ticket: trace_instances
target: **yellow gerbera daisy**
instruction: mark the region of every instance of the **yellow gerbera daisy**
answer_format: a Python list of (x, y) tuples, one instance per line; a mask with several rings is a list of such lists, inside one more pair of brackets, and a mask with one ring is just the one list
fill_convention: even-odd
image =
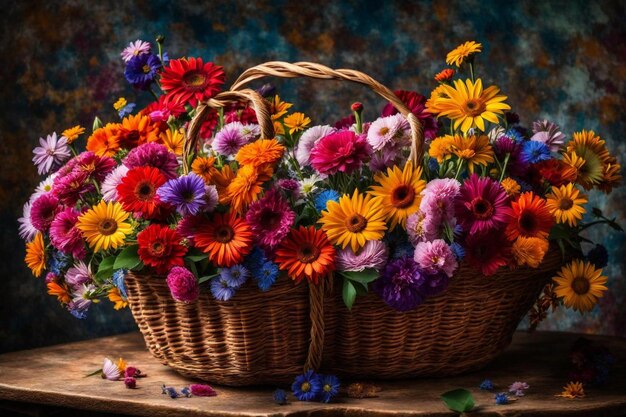
[(447, 136), (438, 137), (431, 141), (428, 152), (431, 157), (436, 158), (439, 164), (443, 163), (445, 159), (446, 160), (450, 159), (452, 155), (453, 145), (453, 137), (449, 135), (445, 135)]
[(63, 131), (62, 134), (63, 137), (66, 137), (68, 145), (74, 142), (77, 138), (85, 132), (85, 128), (80, 126), (81, 125), (77, 125)]
[(563, 392), (556, 396), (570, 399), (581, 398), (585, 397), (584, 387), (582, 382), (570, 382), (563, 388)]
[(596, 269), (594, 265), (589, 262), (584, 262), (581, 260), (575, 260), (564, 266), (553, 279), (556, 284), (555, 292), (558, 297), (563, 297), (564, 304), (569, 307), (582, 312), (590, 311), (607, 288), (605, 285), (607, 281), (607, 277), (602, 275), (602, 269)]
[(274, 99), (270, 101), (271, 111), (271, 121), (275, 121), (287, 113), (287, 110), (293, 106), (293, 104), (281, 100), (279, 96), (275, 94)]
[(419, 209), (421, 198), (420, 193), (425, 188), (426, 182), (421, 179), (422, 173), (421, 166), (414, 169), (411, 161), (408, 161), (402, 171), (396, 166), (387, 169), (387, 174), (379, 173), (374, 176), (374, 180), (380, 185), (372, 186), (369, 194), (375, 197), (374, 201), (380, 201), (383, 207), (387, 208), (386, 213), (387, 220), (390, 221), (390, 229), (392, 230), (399, 224), (406, 229), (406, 221), (408, 216)]
[(459, 68), (464, 61), (464, 60), (469, 57), (476, 53), (481, 52), (482, 44), (478, 43), (474, 41), (468, 41), (458, 46), (447, 54), (446, 61), (447, 65), (455, 65)]
[(521, 186), (513, 179), (509, 177), (505, 177), (501, 182), (501, 185), (509, 197), (513, 197), (519, 195), (521, 191)]
[(439, 99), (444, 98), (449, 98), (449, 97), (444, 90), (444, 86), (440, 84), (439, 86), (432, 90), (430, 98), (426, 101), (426, 108), (429, 112), (433, 114), (437, 114), (441, 111), (437, 105)]
[(461, 135), (455, 135), (452, 140), (452, 152), (459, 158), (464, 160), (466, 165), (471, 173), (474, 173), (474, 165), (481, 165), (485, 166), (489, 163), (494, 162), (493, 149), (489, 142), (488, 136), (484, 135), (472, 135), (465, 137)]
[(25, 261), (27, 265), (31, 270), (35, 277), (40, 277), (42, 273), (45, 268), (45, 247), (42, 233), (38, 231), (34, 238), (31, 242), (26, 243), (26, 252)]
[(167, 129), (161, 136), (163, 143), (168, 149), (170, 151), (178, 156), (182, 155), (183, 152), (185, 136), (182, 130), (171, 131), (171, 129)]
[(599, 185), (603, 178), (603, 170), (605, 165), (616, 161), (610, 155), (604, 141), (592, 131), (584, 131), (574, 133), (571, 141), (567, 143), (566, 154), (575, 154), (585, 162), (578, 170), (578, 177), (576, 181), (589, 191), (594, 185)]
[(348, 194), (341, 196), (339, 202), (329, 201), (327, 205), (327, 210), (323, 211), (319, 221), (331, 242), (344, 248), (349, 245), (355, 254), (369, 240), (380, 240), (384, 235), (386, 228), (385, 219), (386, 215), (385, 210), (380, 199), (373, 199), (371, 195), (364, 195), (355, 190), (351, 198)]
[(113, 304), (114, 302), (114, 308), (115, 310), (119, 310), (124, 308), (128, 306), (128, 301), (124, 298), (122, 296), (118, 288), (116, 287), (112, 287), (107, 294), (109, 299)]
[(289, 133), (292, 134), (296, 132), (304, 130), (311, 122), (310, 118), (299, 112), (297, 112), (285, 117), (283, 122), (286, 127), (289, 128)]
[(122, 205), (117, 202), (106, 203), (105, 201), (101, 201), (98, 205), (94, 206), (78, 218), (77, 226), (95, 253), (101, 250), (115, 249), (124, 243), (125, 237), (132, 233), (132, 226), (124, 221), (128, 220), (129, 214), (123, 210)]
[(499, 94), (500, 90), (497, 86), (491, 86), (484, 90), (483, 89), (482, 79), (478, 79), (473, 83), (469, 78), (464, 82), (461, 80), (454, 80), (454, 86), (442, 84), (443, 92), (450, 98), (437, 98), (434, 106), (438, 111), (439, 116), (446, 116), (454, 121), (454, 129), (460, 128), (465, 133), (471, 128), (475, 127), (484, 132), (485, 130), (485, 120), (497, 124), (498, 122), (498, 115), (503, 115), (505, 111), (511, 109), (509, 105), (503, 102), (508, 98), (506, 96)]
[(586, 195), (580, 194), (579, 190), (575, 188), (573, 183), (558, 187), (552, 187), (551, 193), (547, 196), (547, 200), (546, 204), (558, 223), (567, 223), (573, 227), (581, 220), (586, 210), (583, 206), (588, 200)]

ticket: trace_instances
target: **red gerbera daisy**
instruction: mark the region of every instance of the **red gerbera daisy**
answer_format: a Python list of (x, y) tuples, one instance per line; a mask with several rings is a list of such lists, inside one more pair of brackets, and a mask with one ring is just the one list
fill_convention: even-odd
[(506, 234), (509, 240), (513, 241), (520, 236), (530, 237), (547, 238), (554, 223), (553, 217), (549, 209), (546, 205), (546, 200), (538, 196), (531, 192), (525, 192), (518, 197), (517, 201), (511, 202), (512, 210), (509, 215), (509, 220), (506, 230)]
[(336, 252), (333, 246), (329, 241), (325, 232), (321, 230), (316, 230), (314, 226), (305, 227), (300, 225), (299, 229), (292, 229), (287, 238), (285, 238), (277, 250), (275, 260), (278, 264), (280, 269), (288, 271), (289, 276), (298, 283), (305, 277), (310, 282), (317, 284), (320, 277), (323, 277), (334, 269), (334, 264)]
[(147, 218), (154, 218), (158, 213), (160, 202), (156, 192), (158, 188), (166, 182), (165, 176), (157, 168), (146, 166), (130, 169), (117, 188), (120, 203), (126, 211), (140, 213)]
[(494, 231), (484, 234), (471, 234), (467, 236), (465, 244), (466, 252), (466, 259), (469, 264), (480, 271), (485, 276), (489, 276), (495, 274), (499, 267), (507, 265), (510, 255), (511, 245), (500, 231)]
[(211, 62), (203, 63), (203, 59), (191, 57), (171, 60), (161, 75), (161, 87), (166, 93), (166, 101), (189, 102), (194, 108), (198, 101), (206, 100), (214, 96), (219, 91), (225, 80), (225, 74), (222, 67), (215, 65)]
[(205, 221), (196, 228), (197, 232), (194, 241), (196, 247), (208, 254), (209, 259), (216, 265), (220, 267), (230, 267), (241, 262), (246, 255), (251, 251), (253, 234), (249, 225), (244, 219), (231, 212), (224, 214), (215, 214), (210, 221)]
[(158, 274), (166, 274), (173, 266), (184, 266), (183, 257), (187, 250), (180, 242), (182, 238), (177, 232), (164, 225), (152, 224), (137, 235), (137, 241), (139, 246), (138, 253), (139, 257), (144, 264), (153, 267)]

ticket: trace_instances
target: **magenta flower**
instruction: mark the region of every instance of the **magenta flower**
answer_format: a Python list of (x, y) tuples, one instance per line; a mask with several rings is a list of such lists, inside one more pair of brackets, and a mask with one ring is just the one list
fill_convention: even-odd
[(454, 218), (454, 206), (456, 197), (459, 195), (461, 183), (453, 179), (445, 178), (443, 179), (435, 179), (428, 183), (424, 191), (422, 191), (422, 199), (420, 205), (420, 210), (433, 218), (437, 222), (451, 222)]
[(112, 172), (116, 166), (116, 162), (113, 158), (105, 156), (99, 156), (91, 152), (84, 152), (75, 157), (75, 165), (73, 169), (78, 171), (87, 173), (87, 174), (90, 179), (94, 179), (98, 182), (102, 182), (108, 174)]
[(153, 142), (140, 145), (136, 148), (132, 149), (122, 162), (130, 169), (145, 166), (150, 166), (159, 169), (164, 176), (169, 179), (176, 178), (179, 165), (175, 154), (169, 151), (164, 145)]
[[(393, 91), (418, 119), (423, 127), (425, 139), (430, 140), (436, 137), (439, 129), (436, 118), (425, 108), (426, 101), (426, 97), (416, 92), (401, 90)], [(384, 108), (382, 112), (382, 116), (390, 116), (398, 113), (398, 111), (390, 102)]]
[(319, 140), (328, 135), (336, 132), (336, 129), (328, 125), (321, 126), (314, 126), (306, 130), (299, 139), (295, 152), (296, 161), (303, 167), (310, 164), (310, 154), (313, 147)]
[(383, 242), (370, 240), (366, 242), (356, 255), (349, 246), (344, 249), (338, 250), (336, 256), (336, 266), (339, 271), (362, 271), (369, 268), (377, 270), (381, 270), (386, 264), (388, 257), (388, 251), (386, 246)]
[(166, 281), (171, 293), (172, 297), (177, 301), (185, 303), (190, 303), (195, 301), (199, 295), (199, 288), (197, 279), (189, 270), (183, 267), (175, 266), (169, 272)]
[(350, 173), (360, 168), (364, 160), (368, 159), (370, 152), (370, 148), (363, 135), (357, 135), (353, 132), (349, 131), (340, 131), (324, 137), (317, 142), (311, 150), (310, 161), (314, 169), (321, 173), (330, 175), (339, 172)]
[(135, 42), (131, 42), (120, 54), (124, 62), (129, 62), (133, 58), (137, 56), (149, 53), (151, 49), (151, 43), (140, 40), (136, 40)]
[(54, 179), (53, 194), (64, 204), (71, 206), (75, 205), (80, 198), (85, 194), (95, 191), (95, 187), (89, 180), (88, 172), (76, 170), (66, 175), (60, 175)]
[(263, 248), (269, 250), (273, 250), (284, 238), (289, 232), (295, 218), (295, 214), (291, 209), (287, 201), (285, 201), (277, 190), (273, 189), (266, 193), (264, 197), (250, 205), (249, 209), (246, 215), (246, 219), (256, 237), (258, 244)]
[(439, 272), (443, 272), (449, 277), (451, 277), (458, 266), (457, 260), (447, 243), (441, 239), (437, 239), (431, 242), (419, 242), (415, 248), (414, 257), (415, 262), (425, 271), (431, 274), (435, 274)]
[(367, 140), (374, 151), (378, 151), (388, 146), (394, 147), (398, 145), (403, 146), (409, 143), (410, 137), (410, 126), (405, 117), (399, 114), (379, 118), (370, 125), (367, 135)]
[(46, 232), (57, 214), (62, 209), (59, 205), (59, 200), (54, 196), (50, 194), (44, 194), (33, 202), (30, 211), (30, 217), (32, 225), (38, 230), (42, 232)]
[(512, 393), (516, 396), (520, 397), (525, 395), (525, 391), (531, 387), (525, 382), (515, 381), (517, 382), (515, 382), (509, 386), (509, 392)]
[(243, 135), (242, 131), (243, 129), (243, 124), (239, 122), (231, 122), (233, 123), (226, 124), (216, 135), (211, 145), (214, 150), (220, 154), (225, 155), (235, 155), (241, 147), (247, 143), (249, 138)]
[(499, 183), (489, 178), (482, 178), (473, 173), (464, 183), (461, 188), (460, 195), (456, 203), (456, 214), (460, 225), (464, 230), (468, 230), (471, 235), (479, 233), (483, 233), (502, 228), (506, 223), (510, 209), (508, 196)]
[(80, 231), (76, 226), (77, 220), (81, 213), (77, 210), (73, 208), (68, 208), (58, 213), (50, 226), (50, 238), (53, 246), (66, 254), (70, 254), (76, 259), (83, 259), (86, 255), (85, 244)]
[(179, 235), (189, 240), (191, 244), (193, 244), (195, 235), (196, 235), (200, 227), (205, 223), (205, 218), (201, 215), (196, 216), (186, 216), (181, 219), (176, 226), (176, 230)]
[(71, 154), (65, 137), (57, 138), (56, 132), (55, 132), (45, 138), (47, 139), (40, 138), (39, 142), (41, 146), (34, 148), (33, 153), (34, 154), (33, 161), (37, 167), (39, 175), (43, 175), (48, 173), (52, 170), (59, 168), (62, 164), (70, 158)]

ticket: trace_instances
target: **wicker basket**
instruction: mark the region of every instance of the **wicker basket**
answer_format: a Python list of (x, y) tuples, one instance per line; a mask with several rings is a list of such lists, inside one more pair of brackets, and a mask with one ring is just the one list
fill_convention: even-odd
[[(508, 345), (518, 324), (562, 261), (558, 251), (550, 250), (539, 269), (504, 270), (488, 278), (462, 265), (443, 294), (430, 298), (414, 311), (401, 313), (387, 306), (378, 296), (371, 294), (358, 298), (352, 310), (348, 311), (342, 301), (340, 285), (333, 285), (332, 275), (316, 287), (303, 283), (296, 285), (286, 277), (281, 277), (269, 292), (260, 292), (252, 282), (240, 289), (231, 301), (217, 302), (206, 289), (195, 303), (186, 304), (173, 301), (164, 277), (130, 273), (126, 281), (130, 307), (149, 349), (154, 356), (184, 375), (215, 383), (233, 386), (290, 383), (298, 373), (310, 368), (333, 373), (343, 377), (382, 378), (388, 379), (421, 376), (447, 376), (477, 369), (485, 365)], [(350, 70), (335, 70), (316, 64), (271, 62), (247, 70), (235, 83), (230, 92), (222, 93), (200, 106), (190, 126), (185, 149), (185, 156), (195, 148), (200, 124), (209, 107), (220, 107), (234, 100), (252, 101), (264, 137), (271, 137), (273, 132), (266, 101), (253, 91), (241, 88), (248, 82), (267, 75), (291, 78), (301, 76), (325, 79), (343, 79), (365, 84), (395, 105), (408, 119), (413, 132), (412, 160), (422, 159), (422, 130), (419, 122), (390, 90), (364, 74)]]

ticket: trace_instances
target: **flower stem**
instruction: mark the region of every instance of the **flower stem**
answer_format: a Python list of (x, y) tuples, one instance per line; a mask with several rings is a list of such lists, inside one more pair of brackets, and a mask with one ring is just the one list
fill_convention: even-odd
[(460, 174), (463, 163), (464, 160), (461, 158), (459, 158), (459, 161), (457, 167), (457, 172), (455, 174), (454, 179), (457, 181)]
[(472, 82), (475, 82), (474, 69), (474, 65), (473, 60), (469, 62), (470, 73)]
[(501, 172), (500, 179), (499, 177), (499, 182), (502, 182), (508, 163), (510, 157), (510, 153), (507, 153), (505, 157), (505, 158)]

